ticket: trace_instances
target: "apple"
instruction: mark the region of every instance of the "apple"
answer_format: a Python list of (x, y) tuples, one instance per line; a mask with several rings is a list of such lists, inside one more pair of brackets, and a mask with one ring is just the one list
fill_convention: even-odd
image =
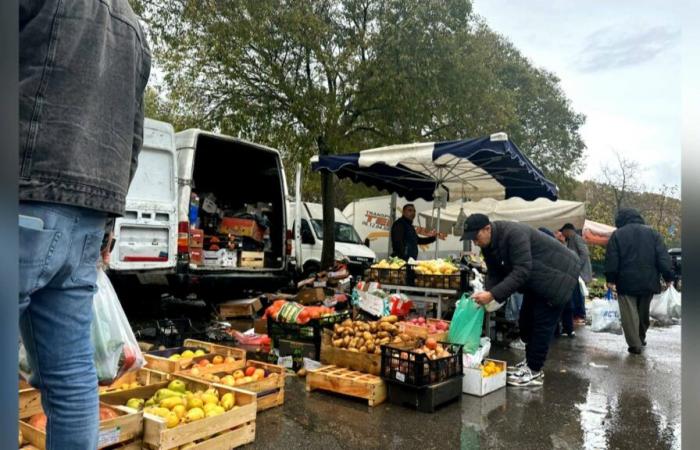
[(191, 370), (191, 374), (194, 376), (199, 376), (201, 373), (200, 369), (197, 367), (193, 367)]
[(259, 368), (254, 371), (253, 376), (254, 377), (258, 380), (261, 380), (265, 378), (265, 373), (264, 369)]
[(226, 364), (230, 364), (235, 362), (235, 358), (231, 356), (227, 356), (224, 360), (224, 361)]
[(219, 355), (215, 355), (212, 360), (213, 364), (221, 364), (225, 361), (224, 360), (223, 356)]
[(433, 325), (430, 325), (428, 328), (429, 335), (430, 334), (435, 334), (437, 332), (437, 328)]
[(256, 369), (254, 366), (250, 366), (245, 369), (245, 375), (246, 377), (250, 377), (255, 373)]
[(237, 370), (233, 373), (233, 377), (236, 379), (240, 379), (244, 377), (245, 375), (243, 371), (241, 370)]
[(201, 367), (206, 367), (210, 362), (207, 358), (200, 360), (197, 364)]
[(235, 384), (235, 378), (231, 375), (227, 375), (222, 378), (222, 383), (229, 386), (234, 386)]
[(418, 318), (418, 323), (422, 324), (425, 323), (425, 318), (421, 316), (421, 317)]

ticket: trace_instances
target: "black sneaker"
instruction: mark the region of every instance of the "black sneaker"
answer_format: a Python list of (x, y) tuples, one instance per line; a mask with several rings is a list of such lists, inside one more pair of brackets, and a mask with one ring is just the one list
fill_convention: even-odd
[(575, 338), (576, 336), (576, 335), (575, 331), (573, 331), (567, 334), (569, 338)]
[(642, 353), (642, 348), (636, 347), (629, 347), (628, 350), (629, 353), (638, 355)]

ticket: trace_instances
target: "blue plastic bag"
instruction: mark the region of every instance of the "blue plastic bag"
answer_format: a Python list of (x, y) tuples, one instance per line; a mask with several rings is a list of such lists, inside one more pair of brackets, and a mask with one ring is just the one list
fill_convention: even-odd
[(449, 342), (464, 345), (463, 352), (472, 354), (478, 350), (482, 331), (484, 315), (484, 308), (479, 305), (470, 297), (463, 293), (462, 298), (457, 302), (455, 311), (450, 326), (448, 338)]

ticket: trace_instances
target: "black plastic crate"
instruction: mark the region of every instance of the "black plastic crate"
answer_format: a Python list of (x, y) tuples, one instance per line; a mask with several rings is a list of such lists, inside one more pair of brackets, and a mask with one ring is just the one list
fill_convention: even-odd
[(421, 387), (441, 382), (456, 376), (461, 376), (463, 372), (462, 345), (440, 342), (443, 347), (452, 354), (449, 356), (433, 360), (423, 353), (418, 353), (414, 350), (386, 345), (381, 346), (381, 376), (385, 381), (399, 382), (410, 386)]
[(402, 406), (409, 406), (415, 408), (419, 411), (427, 413), (433, 413), (438, 407), (454, 400), (462, 398), (462, 374), (441, 382), (423, 387), (417, 387), (409, 386), (403, 383), (387, 380), (387, 396), (390, 403)]
[(461, 275), (457, 273), (450, 275), (437, 275), (415, 274), (415, 286), (420, 287), (443, 289), (453, 289), (457, 290), (461, 289)]
[(377, 268), (370, 268), (368, 279), (382, 284), (399, 285), (407, 285), (407, 270), (405, 265), (403, 268), (399, 269)]
[(332, 315), (310, 320), (307, 324), (288, 323), (276, 321), (268, 316), (268, 335), (272, 340), (275, 347), (279, 348), (279, 339), (285, 339), (294, 341), (313, 342), (320, 348), (322, 330), (325, 328), (332, 328), (334, 324), (339, 323), (350, 318), (350, 311), (346, 310)]

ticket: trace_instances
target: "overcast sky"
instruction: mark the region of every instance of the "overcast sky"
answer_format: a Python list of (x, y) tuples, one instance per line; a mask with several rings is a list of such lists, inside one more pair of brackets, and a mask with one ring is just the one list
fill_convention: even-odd
[(587, 168), (580, 179), (599, 177), (601, 164), (611, 160), (613, 149), (636, 161), (645, 169), (642, 179), (650, 189), (665, 183), (680, 186), (681, 134), (681, 23), (677, 13), (682, 2), (671, 2), (659, 0), (474, 0), (474, 8), (494, 30), (507, 37), (535, 65), (553, 72), (561, 79), (561, 85), (576, 111), (587, 115), (586, 123), (580, 132), (587, 146), (585, 159)]

